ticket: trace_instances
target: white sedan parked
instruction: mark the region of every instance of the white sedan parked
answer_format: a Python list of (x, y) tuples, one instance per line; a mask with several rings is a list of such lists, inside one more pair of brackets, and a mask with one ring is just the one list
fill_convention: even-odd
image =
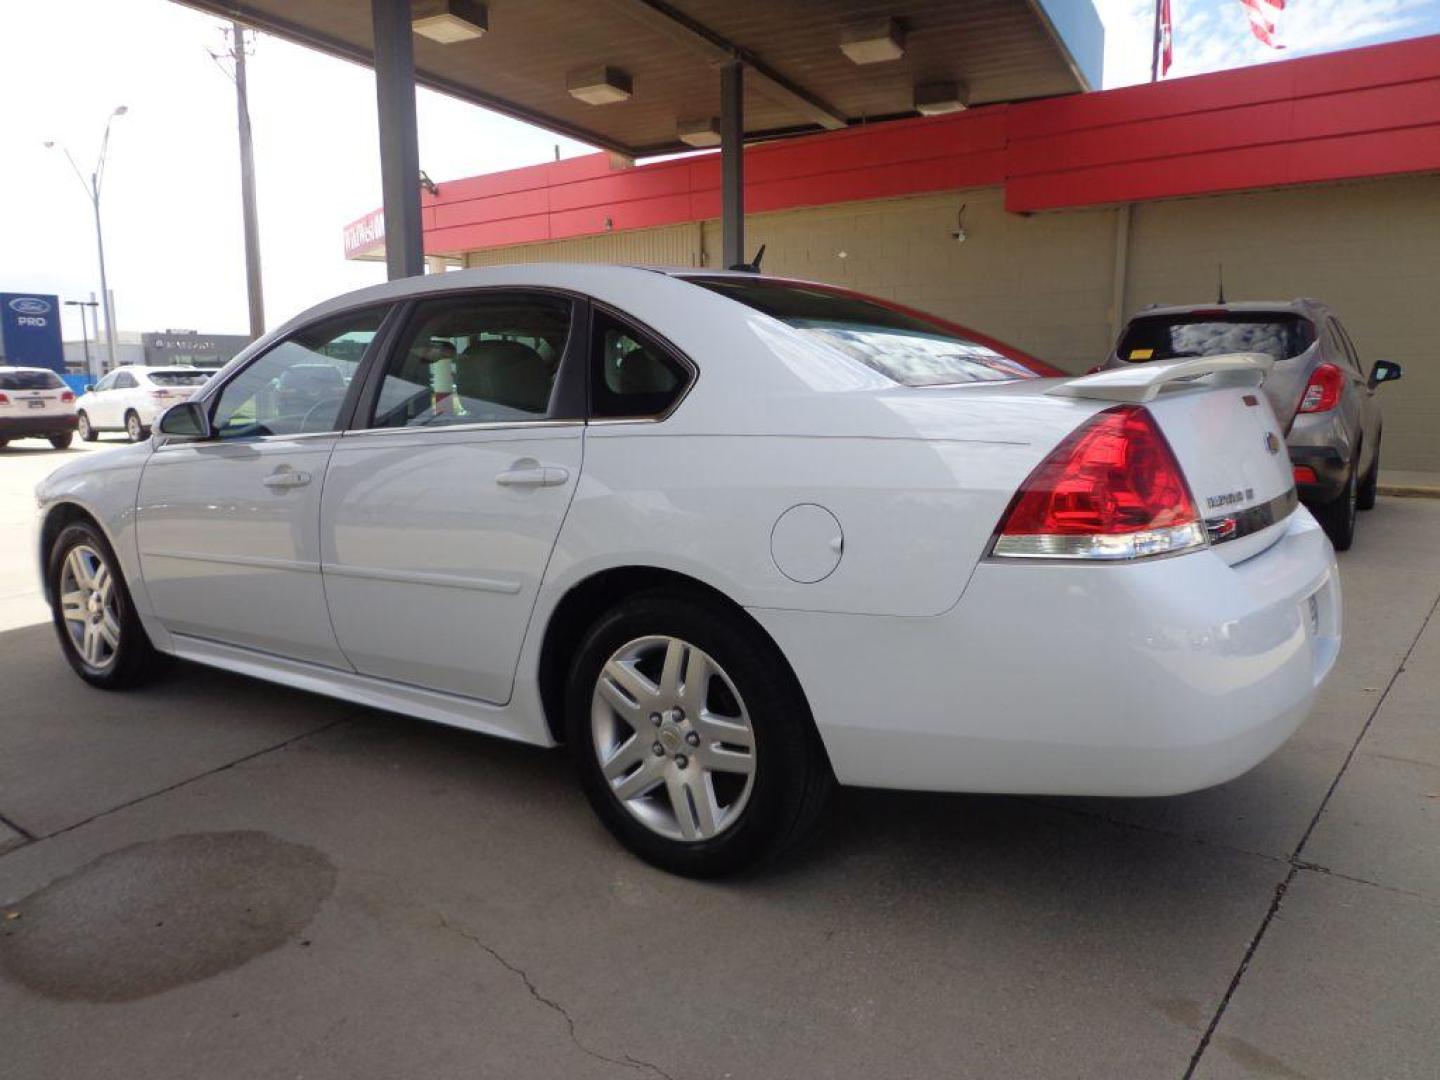
[(88, 388), (76, 404), (79, 433), (84, 441), (95, 441), (103, 431), (123, 431), (133, 443), (147, 437), (156, 418), (171, 405), (188, 398), (207, 381), (212, 372), (187, 366), (170, 366), (164, 367), (128, 365), (116, 369)]
[(167, 411), (150, 443), (67, 465), (41, 485), (43, 575), (63, 651), (81, 677), (102, 688), (137, 684), (166, 654), (532, 744), (567, 743), (592, 806), (619, 839), (645, 859), (684, 874), (719, 874), (773, 853), (804, 831), (833, 783), (958, 791), (1154, 796), (1218, 784), (1261, 762), (1296, 730), (1339, 651), (1342, 605), (1332, 549), (1311, 515), (1298, 505), (1276, 420), (1260, 388), (1268, 361), (1251, 355), (1176, 360), (1075, 378), (948, 322), (832, 287), (743, 274), (559, 265), (484, 269), (394, 282), (324, 303), (249, 347), (191, 401)]

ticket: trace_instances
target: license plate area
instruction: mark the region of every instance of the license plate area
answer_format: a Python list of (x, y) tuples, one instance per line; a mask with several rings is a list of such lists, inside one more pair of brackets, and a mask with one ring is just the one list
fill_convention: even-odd
[(35, 409), (43, 408), (47, 402), (40, 398), (27, 399), (28, 408)]

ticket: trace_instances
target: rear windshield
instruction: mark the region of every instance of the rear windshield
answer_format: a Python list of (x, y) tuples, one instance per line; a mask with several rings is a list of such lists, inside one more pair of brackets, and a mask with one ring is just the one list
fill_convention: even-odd
[(212, 372), (198, 371), (153, 371), (148, 373), (148, 377), (151, 382), (160, 386), (197, 386), (206, 382)]
[(1239, 352), (1261, 352), (1278, 361), (1297, 356), (1314, 343), (1314, 329), (1309, 320), (1291, 313), (1217, 312), (1193, 312), (1188, 314), (1140, 317), (1132, 321), (1124, 333), (1117, 351), (1122, 360), (1133, 362), (1162, 359), (1211, 356)]
[(43, 370), (24, 370), (20, 371), (0, 372), (0, 390), (42, 390), (63, 388), (65, 384), (54, 372)]
[(836, 289), (771, 280), (723, 277), (693, 277), (685, 279), (761, 312), (822, 341), (894, 381), (907, 386), (930, 386), (1023, 379), (1052, 376), (1062, 373), (1019, 352), (1000, 352), (994, 344), (956, 325), (871, 298)]

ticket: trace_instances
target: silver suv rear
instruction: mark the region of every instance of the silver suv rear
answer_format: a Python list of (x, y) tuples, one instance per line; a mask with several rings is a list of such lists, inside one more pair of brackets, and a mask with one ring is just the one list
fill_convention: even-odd
[(1129, 321), (1104, 368), (1161, 359), (1253, 351), (1271, 355), (1276, 362), (1264, 389), (1284, 429), (1299, 496), (1320, 520), (1338, 551), (1352, 544), (1357, 510), (1373, 508), (1378, 483), (1382, 422), (1374, 391), (1379, 383), (1400, 378), (1401, 365), (1381, 359), (1366, 374), (1352, 341), (1331, 310), (1319, 300), (1300, 299), (1277, 302), (1246, 302), (1147, 308)]

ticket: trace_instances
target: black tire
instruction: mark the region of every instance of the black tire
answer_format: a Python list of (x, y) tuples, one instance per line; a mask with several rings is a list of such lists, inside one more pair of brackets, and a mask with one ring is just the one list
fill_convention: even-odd
[(135, 411), (131, 410), (125, 414), (125, 429), (128, 439), (133, 443), (144, 441), (150, 434), (141, 422), (138, 415)]
[[(169, 658), (155, 650), (139, 619), (113, 550), (99, 530), (90, 522), (77, 522), (63, 529), (51, 547), (47, 561), (47, 580), (51, 596), (52, 618), (66, 659), (79, 676), (91, 685), (104, 689), (124, 689), (148, 681), (168, 666)], [(113, 617), (119, 628), (117, 646), (99, 663), (88, 662), (73, 637), (63, 612), (62, 579), (70, 553), (81, 546), (98, 555), (112, 579)]]
[(1360, 485), (1357, 495), (1357, 509), (1361, 511), (1371, 510), (1375, 507), (1378, 495), (1378, 487), (1380, 468), (1380, 440), (1377, 432), (1377, 439), (1372, 463)]
[[(581, 784), (595, 812), (615, 837), (634, 854), (657, 867), (685, 876), (714, 878), (765, 862), (801, 838), (816, 821), (835, 782), (801, 688), (773, 644), (741, 614), (697, 593), (659, 589), (638, 594), (605, 613), (584, 635), (575, 657), (566, 691), (566, 742)], [(603, 667), (627, 643), (653, 636), (675, 637), (710, 656), (732, 684), (748, 715), (753, 739), (753, 782), (735, 818), (709, 839), (670, 838), (646, 825), (617, 798), (601, 770), (592, 723), (592, 699)], [(650, 736), (638, 729), (635, 737), (646, 741)]]
[(91, 424), (86, 412), (82, 410), (77, 414), (77, 429), (82, 441), (89, 442), (95, 442), (98, 438), (98, 432)]
[(1332, 500), (1315, 508), (1314, 512), (1336, 551), (1346, 551), (1350, 549), (1354, 539), (1359, 490), (1356, 461), (1347, 473), (1346, 482), (1341, 492)]
[(73, 439), (73, 435), (69, 432), (58, 435), (50, 436), (49, 441), (53, 448), (59, 450), (64, 450), (71, 446)]

